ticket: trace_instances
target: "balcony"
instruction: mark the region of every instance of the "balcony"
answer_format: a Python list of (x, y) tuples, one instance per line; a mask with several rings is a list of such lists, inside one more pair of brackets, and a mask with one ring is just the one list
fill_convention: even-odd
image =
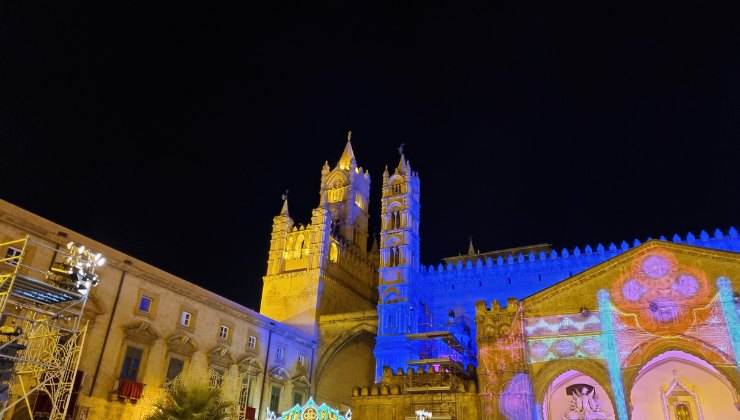
[(140, 383), (134, 381), (121, 379), (119, 382), (117, 396), (120, 401), (129, 401), (134, 404), (142, 397), (143, 391), (146, 384)]

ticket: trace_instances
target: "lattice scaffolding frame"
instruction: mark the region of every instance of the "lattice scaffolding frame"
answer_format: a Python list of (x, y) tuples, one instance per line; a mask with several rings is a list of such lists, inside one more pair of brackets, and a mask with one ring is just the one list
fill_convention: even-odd
[[(64, 420), (69, 418), (68, 412), (87, 330), (87, 323), (83, 317), (90, 289), (97, 284), (98, 279), (94, 272), (96, 266), (102, 265), (104, 258), (88, 249), (71, 242), (65, 248), (52, 245), (29, 236), (0, 244), (0, 270), (0, 350), (14, 343), (22, 346), (15, 356), (2, 356), (7, 360), (13, 360), (15, 364), (9, 384), (11, 392), (10, 398), (0, 406), (0, 418), (10, 415), (16, 410), (27, 410), (31, 418), (42, 416), (51, 420)], [(35, 258), (28, 258), (30, 249), (34, 252)], [(37, 257), (51, 254), (51, 259)]]

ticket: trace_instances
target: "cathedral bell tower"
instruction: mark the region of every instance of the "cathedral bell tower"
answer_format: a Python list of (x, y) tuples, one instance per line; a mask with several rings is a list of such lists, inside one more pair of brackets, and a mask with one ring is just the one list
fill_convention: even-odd
[(419, 234), (420, 216), (420, 181), (417, 173), (413, 171), (403, 152), (402, 146), (399, 150), (401, 155), (399, 163), (391, 176), (386, 166), (383, 176), (381, 215), (379, 286), (378, 290), (379, 296), (378, 308), (379, 318), (378, 335), (375, 352), (376, 360), (376, 377), (380, 377), (383, 366), (404, 366), (406, 360), (412, 359), (410, 346), (404, 335), (417, 333), (419, 307), (415, 308), (415, 298), (411, 284), (420, 267), (420, 238)]
[(273, 319), (291, 325), (311, 334), (316, 334), (319, 315), (359, 311), (373, 309), (377, 298), (377, 258), (368, 253), (368, 205), (370, 186), (370, 174), (357, 165), (351, 143), (351, 131), (343, 152), (336, 166), (332, 169), (327, 162), (322, 166), (318, 208), (313, 209), (310, 225), (296, 224), (288, 212), (288, 202), (286, 196), (280, 214), (274, 217), (266, 274), (263, 278), (263, 288), (260, 313)]

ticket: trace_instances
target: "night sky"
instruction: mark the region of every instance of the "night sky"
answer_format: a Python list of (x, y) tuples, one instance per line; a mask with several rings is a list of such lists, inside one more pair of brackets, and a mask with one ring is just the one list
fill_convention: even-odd
[(385, 165), (396, 167), (401, 142), (413, 168), (420, 173), (422, 260), (426, 265), (467, 250), (470, 235), (480, 251), (543, 243), (562, 248), (681, 234), (740, 226), (740, 26), (731, 3), (641, 2), (638, 7), (619, 2), (534, 2), (517, 0), (458, 4), (327, 2), (288, 3), (268, 1), (176, 3), (95, 3), (82, 5), (60, 2), (0, 5), (0, 197), (10, 202), (245, 305), (258, 310), (273, 217), (280, 211), (283, 191), (289, 189), (290, 212), (296, 222), (307, 223), (319, 199), (320, 170), (325, 160), (336, 165), (350, 129), (357, 162), (372, 174), (371, 229), (377, 233), (381, 175)]

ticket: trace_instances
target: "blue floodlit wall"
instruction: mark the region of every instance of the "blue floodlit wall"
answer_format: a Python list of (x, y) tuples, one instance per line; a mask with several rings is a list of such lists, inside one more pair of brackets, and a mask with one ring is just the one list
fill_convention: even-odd
[[(399, 368), (408, 369), (405, 361), (418, 358), (416, 344), (406, 338), (406, 334), (438, 330), (452, 330), (463, 339), (469, 336), (472, 354), (477, 354), (475, 343), (475, 302), (479, 300), (490, 302), (495, 299), (503, 302), (510, 297), (521, 299), (597, 265), (641, 244), (638, 239), (630, 243), (624, 241), (618, 246), (614, 244), (579, 247), (546, 253), (522, 255), (510, 255), (506, 258), (479, 260), (465, 264), (431, 265), (412, 273), (406, 286), (411, 290), (407, 296), (414, 298), (406, 306), (378, 304), (379, 328), (375, 351), (377, 379), (382, 373), (382, 367), (387, 364), (395, 371)], [(702, 231), (697, 237), (690, 233), (684, 239), (675, 234), (670, 242), (725, 251), (740, 252), (740, 240), (736, 228), (731, 228), (726, 234), (718, 229), (712, 234)], [(450, 323), (449, 310), (454, 310), (455, 318)], [(466, 334), (458, 334), (467, 326)], [(383, 326), (390, 320), (392, 327)], [(664, 236), (658, 240), (669, 241)]]

